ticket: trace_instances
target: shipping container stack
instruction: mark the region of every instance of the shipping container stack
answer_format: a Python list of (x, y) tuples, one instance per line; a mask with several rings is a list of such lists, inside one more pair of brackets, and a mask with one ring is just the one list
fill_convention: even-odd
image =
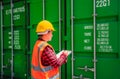
[(35, 32), (36, 28), (38, 22), (44, 19), (49, 21), (52, 22), (56, 30), (57, 31), (53, 32), (53, 37), (51, 42), (49, 42), (54, 48), (56, 53), (57, 53), (64, 49), (67, 50), (71, 50), (72, 54), (68, 57), (67, 63), (63, 65), (60, 69), (60, 74), (61, 79), (120, 79), (120, 74), (119, 76), (120, 70), (120, 48), (119, 50), (120, 44), (120, 1), (118, 0), (52, 0), (54, 1), (48, 0), (2, 0), (0, 6), (0, 27), (1, 25), (0, 34), (0, 71), (1, 79), (14, 79), (12, 78), (21, 79), (29, 79), (31, 78), (30, 74), (31, 58), (33, 47), (37, 39), (37, 36)]

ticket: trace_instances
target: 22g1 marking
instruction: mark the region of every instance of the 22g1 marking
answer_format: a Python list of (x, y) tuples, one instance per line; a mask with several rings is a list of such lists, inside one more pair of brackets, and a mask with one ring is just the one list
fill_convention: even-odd
[(96, 3), (96, 7), (105, 7), (110, 6), (110, 2), (111, 4), (110, 0), (97, 0)]

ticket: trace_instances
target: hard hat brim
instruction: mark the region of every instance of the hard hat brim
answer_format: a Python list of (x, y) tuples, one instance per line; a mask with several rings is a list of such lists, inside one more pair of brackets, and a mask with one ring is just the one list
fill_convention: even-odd
[(37, 34), (39, 35), (43, 35), (48, 33), (50, 31), (48, 30), (44, 32), (38, 32)]

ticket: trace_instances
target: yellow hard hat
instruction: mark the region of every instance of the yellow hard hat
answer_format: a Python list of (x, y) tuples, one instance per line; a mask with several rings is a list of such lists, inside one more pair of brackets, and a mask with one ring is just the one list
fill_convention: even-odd
[(49, 21), (45, 20), (44, 20), (40, 22), (39, 22), (36, 29), (36, 33), (39, 35), (45, 34), (49, 31), (55, 31), (54, 27), (53, 26)]

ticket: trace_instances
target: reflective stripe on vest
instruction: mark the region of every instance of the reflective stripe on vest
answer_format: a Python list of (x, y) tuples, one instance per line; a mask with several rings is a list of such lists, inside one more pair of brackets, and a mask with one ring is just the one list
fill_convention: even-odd
[[(57, 79), (59, 77), (59, 73), (54, 76), (48, 79)], [(31, 79), (37, 79), (35, 78), (31, 77), (33, 78)]]
[[(32, 64), (31, 66), (33, 71), (32, 79), (44, 79), (45, 78), (45, 79), (59, 79), (59, 71), (58, 68), (55, 68), (51, 66), (42, 66), (41, 60), (40, 57), (41, 57), (42, 52), (47, 45), (50, 45), (45, 42), (42, 42), (42, 43), (37, 43), (36, 45), (38, 45), (38, 47), (35, 49), (36, 50), (36, 54), (38, 54), (37, 60), (38, 59), (38, 62), (36, 62), (38, 65), (35, 66), (35, 65)], [(43, 74), (40, 73), (44, 73), (45, 74), (45, 76), (42, 76)], [(39, 75), (37, 74), (37, 72), (39, 72)], [(36, 73), (37, 75), (35, 75)], [(40, 76), (39, 76), (40, 75)]]
[(31, 77), (33, 78), (30, 79), (37, 79), (35, 78)]
[(57, 79), (59, 77), (59, 73), (54, 76), (48, 79)]
[[(38, 61), (38, 66), (33, 66), (32, 64), (32, 68), (37, 71), (47, 72), (48, 71), (53, 69), (53, 67), (52, 66), (48, 66), (44, 68), (40, 68), (40, 61), (39, 63)], [(38, 50), (38, 60), (39, 62), (39, 53), (42, 47), (44, 46), (45, 42), (43, 42), (43, 43), (39, 45)]]
[(32, 64), (32, 68), (37, 71), (47, 72), (48, 71), (54, 68), (50, 67), (52, 66), (48, 66), (45, 68), (41, 68), (38, 66), (33, 66)]

